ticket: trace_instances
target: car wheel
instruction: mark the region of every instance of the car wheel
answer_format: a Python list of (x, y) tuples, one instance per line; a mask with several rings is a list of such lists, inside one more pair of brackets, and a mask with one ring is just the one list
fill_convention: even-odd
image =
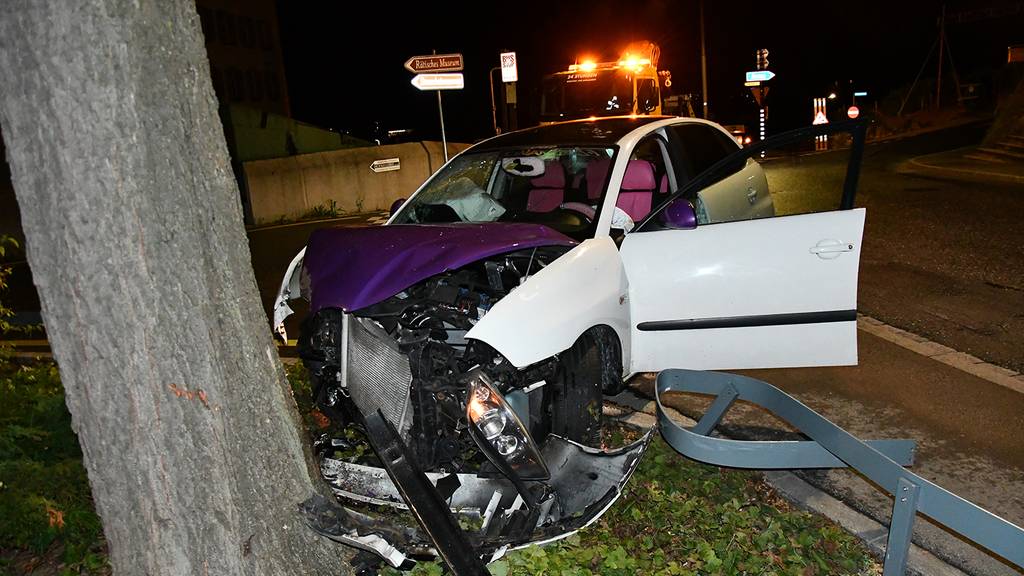
[(588, 446), (600, 446), (602, 403), (602, 375), (605, 369), (602, 360), (602, 352), (599, 340), (593, 331), (588, 331), (581, 336), (570, 349), (560, 355), (560, 364), (555, 381), (549, 383), (546, 397), (549, 398), (549, 432)]

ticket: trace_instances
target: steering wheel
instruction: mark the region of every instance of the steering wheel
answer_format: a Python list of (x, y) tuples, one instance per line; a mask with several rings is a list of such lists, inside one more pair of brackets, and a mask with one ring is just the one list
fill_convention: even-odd
[(596, 214), (596, 210), (589, 205), (581, 202), (568, 202), (560, 204), (559, 208), (577, 213), (583, 216), (588, 224), (592, 223)]

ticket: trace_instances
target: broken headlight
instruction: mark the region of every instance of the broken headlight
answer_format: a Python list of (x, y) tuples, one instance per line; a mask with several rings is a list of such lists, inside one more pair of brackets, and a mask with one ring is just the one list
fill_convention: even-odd
[(466, 407), (470, 431), (476, 443), (494, 465), (510, 478), (515, 477), (520, 480), (544, 480), (550, 478), (550, 474), (531, 436), (516, 414), (484, 373), (478, 369), (470, 374)]

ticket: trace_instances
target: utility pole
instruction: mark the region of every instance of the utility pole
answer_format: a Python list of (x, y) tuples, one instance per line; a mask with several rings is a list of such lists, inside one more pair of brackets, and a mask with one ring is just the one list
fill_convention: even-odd
[(701, 57), (702, 79), (702, 91), (703, 113), (703, 118), (708, 120), (708, 96), (707, 77), (706, 50), (704, 24), (704, 1), (702, 0), (699, 2), (700, 16)]

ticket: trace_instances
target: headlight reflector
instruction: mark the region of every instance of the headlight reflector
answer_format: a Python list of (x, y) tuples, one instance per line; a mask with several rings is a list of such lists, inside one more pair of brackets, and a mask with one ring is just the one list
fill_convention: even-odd
[(468, 383), (467, 420), (474, 440), (487, 457), (506, 475), (513, 474), (523, 480), (542, 480), (550, 478), (550, 474), (529, 432), (498, 390), (494, 386), (487, 375), (478, 369), (470, 373)]

